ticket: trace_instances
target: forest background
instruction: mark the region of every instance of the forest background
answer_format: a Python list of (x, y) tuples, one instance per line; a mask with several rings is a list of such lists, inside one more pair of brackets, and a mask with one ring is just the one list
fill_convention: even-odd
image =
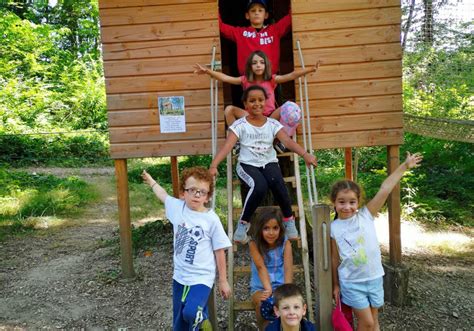
[[(0, 239), (34, 228), (36, 217), (72, 213), (97, 198), (97, 194), (89, 184), (75, 177), (62, 178), (23, 171), (27, 167), (101, 167), (114, 165), (108, 153), (107, 114), (99, 29), (98, 4), (96, 0), (56, 1), (3, 1), (0, 6), (0, 30), (2, 40), (0, 44)], [(402, 30), (404, 111), (408, 114), (424, 117), (453, 120), (472, 121), (474, 116), (474, 47), (472, 11), (470, 17), (449, 15), (465, 2), (450, 0), (404, 0)], [(403, 179), (402, 196), (404, 218), (416, 220), (437, 226), (473, 227), (474, 211), (474, 144), (436, 139), (405, 132), (405, 142), (401, 149), (401, 159), (406, 151), (424, 153), (424, 164)], [(367, 196), (372, 196), (386, 174), (386, 151), (384, 147), (358, 148), (358, 180), (365, 188)], [(317, 150), (318, 161), (317, 178), (320, 200), (326, 200), (330, 184), (344, 175), (344, 155), (342, 150)], [(168, 187), (171, 183), (169, 162), (166, 158), (146, 164), (149, 171)], [(129, 177), (132, 192), (141, 181), (139, 174), (143, 166), (142, 160), (130, 162)], [(180, 168), (196, 164), (207, 166), (210, 162), (210, 156), (179, 157)], [(220, 181), (218, 185), (224, 188), (225, 183)]]

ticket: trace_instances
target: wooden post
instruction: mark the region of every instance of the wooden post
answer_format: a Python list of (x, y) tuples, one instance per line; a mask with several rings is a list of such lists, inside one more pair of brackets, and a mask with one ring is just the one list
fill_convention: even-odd
[(322, 204), (312, 205), (313, 225), (313, 240), (314, 246), (313, 250), (314, 254), (314, 271), (316, 287), (316, 306), (320, 313), (316, 315), (316, 329), (322, 331), (328, 331), (332, 330), (331, 314), (332, 310), (332, 274), (330, 248), (330, 209), (328, 205)]
[(345, 148), (345, 175), (346, 179), (353, 180), (353, 175), (352, 156), (352, 148), (348, 147), (350, 148)]
[(117, 196), (119, 212), (120, 241), (121, 251), (121, 260), (123, 276), (126, 278), (131, 278), (135, 276), (135, 273), (133, 267), (132, 251), (131, 230), (130, 214), (128, 185), (127, 164), (127, 159), (117, 159), (115, 162), (115, 171), (117, 182)]
[(178, 163), (177, 158), (176, 156), (172, 156), (170, 157), (171, 161), (171, 173), (172, 179), (173, 195), (175, 198), (179, 198), (179, 178)]
[[(389, 217), (389, 238), (390, 260), (391, 265), (396, 266), (401, 264), (401, 238), (400, 219), (401, 215), (400, 200), (400, 184), (398, 183), (394, 188), (389, 196), (387, 201)], [(399, 156), (399, 145), (393, 145), (391, 146), (387, 146), (387, 152), (388, 174), (390, 174), (400, 165)]]

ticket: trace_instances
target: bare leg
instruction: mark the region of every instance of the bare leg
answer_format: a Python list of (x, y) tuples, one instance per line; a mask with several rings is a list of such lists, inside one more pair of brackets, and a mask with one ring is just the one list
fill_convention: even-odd
[(380, 331), (380, 327), (378, 317), (378, 308), (375, 308), (371, 307), (371, 312), (373, 317), (374, 323), (374, 331)]
[(370, 307), (368, 307), (364, 309), (356, 309), (354, 308), (353, 310), (357, 318), (357, 331), (373, 331), (375, 326), (374, 319), (372, 313), (372, 311)]
[(230, 105), (225, 108), (224, 113), (225, 111), (225, 119), (228, 126), (229, 126), (237, 119), (245, 116), (249, 114), (245, 111), (245, 110), (235, 106), (231, 105)]

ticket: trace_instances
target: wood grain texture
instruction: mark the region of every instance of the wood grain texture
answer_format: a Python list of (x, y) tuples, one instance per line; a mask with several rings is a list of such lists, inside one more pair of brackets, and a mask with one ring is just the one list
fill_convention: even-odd
[(313, 13), (317, 12), (338, 11), (373, 8), (386, 7), (400, 6), (400, 0), (331, 0), (320, 0), (316, 1), (312, 0), (293, 0), (291, 5), (292, 7), (292, 12), (297, 13)]
[(214, 3), (214, 0), (99, 0), (99, 9), (112, 8), (129, 7), (146, 6), (165, 5), (182, 4), (184, 5), (196, 3)]
[(149, 6), (122, 8), (118, 8), (102, 9), (100, 12), (100, 22), (102, 27), (121, 25), (133, 25), (138, 24), (163, 23), (203, 20), (207, 20), (215, 18), (216, 16), (214, 3), (192, 3), (185, 6), (180, 4)]

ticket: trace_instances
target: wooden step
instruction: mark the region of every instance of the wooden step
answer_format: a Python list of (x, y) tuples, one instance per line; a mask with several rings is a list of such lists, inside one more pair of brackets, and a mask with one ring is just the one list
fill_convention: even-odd
[[(251, 267), (250, 265), (247, 265), (243, 266), (236, 266), (233, 268), (233, 272), (236, 277), (242, 276), (249, 275), (251, 271)], [(295, 274), (304, 272), (304, 270), (303, 266), (298, 264), (299, 265), (293, 265), (293, 271)]]
[(233, 310), (236, 311), (253, 311), (254, 309), (254, 307), (252, 301), (235, 301), (234, 304)]

